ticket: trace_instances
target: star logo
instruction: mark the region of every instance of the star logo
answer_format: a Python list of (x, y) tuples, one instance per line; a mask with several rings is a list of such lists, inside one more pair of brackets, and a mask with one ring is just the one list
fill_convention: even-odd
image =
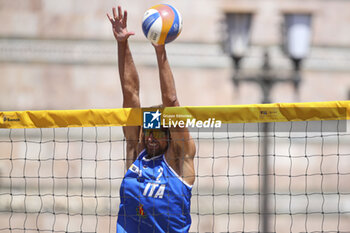
[(151, 111), (147, 111), (143, 112), (143, 128), (146, 129), (160, 129), (161, 127), (161, 120), (160, 118), (161, 114), (159, 110), (155, 111), (157, 112)]
[(161, 116), (161, 114), (158, 109), (155, 113), (151, 113), (151, 114), (153, 117), (151, 121), (152, 122), (157, 119)]

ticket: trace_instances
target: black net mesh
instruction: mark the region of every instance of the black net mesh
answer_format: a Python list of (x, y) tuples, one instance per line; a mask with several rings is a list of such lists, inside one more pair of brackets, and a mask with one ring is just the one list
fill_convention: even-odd
[[(270, 123), (268, 133), (264, 129), (265, 125), (261, 123), (241, 124), (233, 130), (229, 127), (219, 132), (191, 132), (196, 144), (197, 152), (195, 159), (196, 179), (192, 190), (191, 209), (192, 223), (190, 232), (350, 232), (350, 135), (344, 128), (330, 131), (320, 122), (310, 128), (309, 122), (285, 122), (283, 130), (276, 128), (277, 123)], [(16, 129), (0, 129), (0, 232), (115, 232), (119, 201), (119, 188), (126, 170), (125, 164), (126, 144), (121, 127), (101, 127), (97, 128)]]

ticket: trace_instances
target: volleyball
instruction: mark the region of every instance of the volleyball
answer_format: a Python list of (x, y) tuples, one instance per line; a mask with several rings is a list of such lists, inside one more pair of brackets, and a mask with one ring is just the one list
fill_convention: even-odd
[(142, 25), (143, 32), (146, 37), (150, 41), (155, 44), (163, 44), (168, 43), (176, 39), (181, 32), (182, 28), (182, 18), (178, 10), (172, 6), (168, 4), (160, 4), (152, 7), (148, 9), (145, 13), (143, 18)]

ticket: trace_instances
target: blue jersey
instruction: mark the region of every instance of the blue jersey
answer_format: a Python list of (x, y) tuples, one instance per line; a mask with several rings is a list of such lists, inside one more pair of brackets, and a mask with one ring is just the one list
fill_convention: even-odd
[(188, 232), (191, 224), (190, 210), (191, 186), (186, 184), (166, 162), (164, 154), (147, 160), (147, 153), (144, 149), (139, 156), (126, 173), (120, 188), (120, 195), (121, 201), (119, 209), (117, 224), (117, 232), (122, 233), (126, 232), (131, 233), (173, 232)]

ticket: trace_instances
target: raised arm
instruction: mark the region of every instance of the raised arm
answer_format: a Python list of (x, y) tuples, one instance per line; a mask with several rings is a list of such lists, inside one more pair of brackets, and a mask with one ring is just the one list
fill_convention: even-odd
[[(193, 160), (196, 151), (194, 142), (189, 133), (188, 128), (171, 128), (170, 130), (171, 140), (169, 150), (167, 151), (166, 158), (170, 166), (176, 171), (178, 175), (182, 176), (183, 180), (191, 185), (194, 183), (195, 175), (194, 171)], [(160, 84), (161, 89), (162, 101), (164, 107), (175, 107), (180, 105), (177, 97), (174, 79), (167, 57), (165, 47), (164, 45), (153, 45), (155, 48), (159, 70)]]
[(165, 45), (154, 45), (157, 57), (158, 66), (159, 72), (162, 101), (164, 107), (170, 107), (179, 106), (179, 102), (177, 98), (175, 85), (173, 75), (168, 61), (166, 52), (165, 47)]
[[(118, 66), (123, 96), (123, 108), (140, 108), (139, 89), (139, 80), (137, 72), (128, 43), (128, 38), (132, 35), (134, 35), (134, 32), (128, 32), (127, 27), (127, 11), (122, 12), (121, 6), (118, 6), (118, 15), (115, 8), (113, 8), (113, 18), (107, 12), (107, 16), (111, 23), (114, 36), (117, 42), (118, 50)], [(126, 163), (128, 169), (138, 155), (138, 146), (140, 131), (140, 127), (136, 126), (128, 126), (123, 128), (124, 135), (127, 141), (127, 159)]]

